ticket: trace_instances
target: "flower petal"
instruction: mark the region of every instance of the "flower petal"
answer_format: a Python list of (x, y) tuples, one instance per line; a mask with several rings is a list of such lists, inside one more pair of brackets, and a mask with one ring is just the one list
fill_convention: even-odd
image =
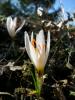
[(12, 26), (10, 26), (12, 22), (12, 20), (11, 16), (7, 18), (6, 24), (8, 32), (11, 33), (11, 29), (9, 28)]
[(37, 34), (36, 39), (36, 46), (38, 49), (39, 50), (40, 50), (40, 46), (45, 46), (45, 41), (44, 34), (43, 30), (40, 30), (39, 34)]
[(15, 37), (15, 30), (14, 26), (15, 22), (14, 24), (11, 16), (7, 18), (7, 20), (6, 24), (8, 32), (11, 37)]
[(31, 59), (30, 51), (29, 42), (30, 41), (29, 38), (28, 33), (25, 31), (24, 37), (25, 45), (26, 50), (28, 55), (30, 58)]
[(16, 16), (13, 20), (13, 25), (15, 32), (16, 30), (15, 31), (17, 23), (17, 18)]
[(34, 47), (31, 43), (30, 41), (29, 45), (30, 47), (30, 51), (31, 59), (32, 61), (36, 68), (38, 63), (38, 57), (37, 59), (38, 53), (36, 50), (36, 48), (34, 48)]
[(48, 58), (50, 47), (50, 31), (48, 31), (47, 40), (46, 52), (45, 63), (46, 64)]
[(25, 46), (27, 53), (31, 60), (34, 64), (36, 67), (37, 61), (37, 57), (35, 48), (34, 48), (29, 39), (28, 33), (26, 31), (25, 33), (25, 37), (24, 35), (25, 39)]
[(38, 61), (38, 66), (41, 67), (39, 66), (44, 67), (39, 69), (44, 69), (45, 63), (44, 65), (45, 59), (45, 39), (43, 30), (42, 29), (39, 33), (38, 35), (37, 33), (36, 40), (36, 49), (38, 49), (38, 57), (37, 55)]
[(34, 36), (33, 35), (33, 31), (31, 34), (31, 43), (32, 41)]
[(20, 26), (16, 31), (17, 34), (20, 30), (21, 30), (25, 23), (25, 20), (23, 20)]

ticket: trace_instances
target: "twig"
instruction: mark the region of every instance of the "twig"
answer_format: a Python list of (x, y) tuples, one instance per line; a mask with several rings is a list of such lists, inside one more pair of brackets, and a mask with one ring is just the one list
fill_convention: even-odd
[(7, 92), (0, 92), (0, 95), (6, 95), (10, 96), (14, 98), (15, 96)]

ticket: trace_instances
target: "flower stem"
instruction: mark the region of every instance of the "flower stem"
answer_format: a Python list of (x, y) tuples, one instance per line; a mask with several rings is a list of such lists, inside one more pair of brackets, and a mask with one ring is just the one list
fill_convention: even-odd
[(36, 77), (37, 90), (38, 95), (40, 96), (41, 92), (41, 90), (43, 82), (43, 77), (38, 75), (38, 73), (35, 74), (37, 74)]

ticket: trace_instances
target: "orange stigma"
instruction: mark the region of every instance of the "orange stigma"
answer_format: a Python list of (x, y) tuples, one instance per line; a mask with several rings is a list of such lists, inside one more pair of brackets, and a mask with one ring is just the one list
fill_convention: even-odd
[(35, 39), (34, 40), (33, 38), (31, 42), (34, 47), (36, 46), (36, 42)]

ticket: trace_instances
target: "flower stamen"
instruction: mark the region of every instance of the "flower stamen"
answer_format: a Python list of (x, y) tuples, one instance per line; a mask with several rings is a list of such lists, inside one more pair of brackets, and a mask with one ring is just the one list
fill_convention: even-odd
[(36, 40), (34, 39), (32, 39), (31, 43), (35, 48), (36, 46)]

